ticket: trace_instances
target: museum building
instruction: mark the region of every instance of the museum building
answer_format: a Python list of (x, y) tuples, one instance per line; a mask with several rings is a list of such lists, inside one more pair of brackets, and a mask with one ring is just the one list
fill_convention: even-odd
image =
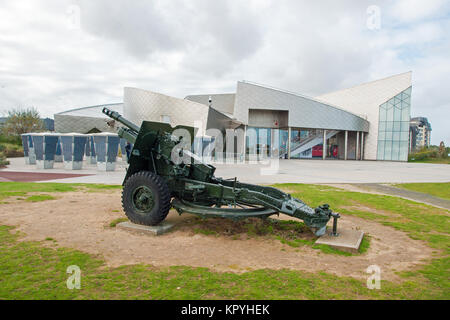
[(248, 159), (250, 155), (256, 155), (289, 159), (330, 159), (407, 161), (410, 135), (409, 130), (411, 104), (412, 72), (407, 72), (315, 97), (311, 97), (246, 81), (238, 81), (235, 93), (211, 93), (192, 95), (180, 99), (146, 90), (125, 87), (123, 103), (102, 105), (69, 110), (54, 115), (56, 132), (62, 133), (75, 132), (82, 133), (109, 132), (115, 130), (107, 126), (108, 119), (100, 112), (104, 106), (120, 113), (138, 125), (144, 120), (170, 123), (173, 127), (180, 124), (198, 127), (197, 142), (200, 138), (202, 149), (218, 138), (218, 131), (224, 136), (223, 146), (233, 145), (232, 151), (223, 156)]

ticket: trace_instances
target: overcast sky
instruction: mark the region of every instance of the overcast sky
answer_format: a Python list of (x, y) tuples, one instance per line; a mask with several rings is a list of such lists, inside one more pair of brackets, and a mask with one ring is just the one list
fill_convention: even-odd
[(12, 108), (35, 106), (44, 117), (71, 108), (122, 101), (123, 87), (130, 86), (146, 89), (182, 98), (189, 94), (235, 92), (237, 80), (248, 80), (312, 96), (407, 71), (413, 71), (412, 116), (427, 116), (433, 127), (432, 143), (437, 144), (442, 140), (450, 145), (450, 0), (352, 1), (320, 0), (316, 1), (254, 0), (245, 1), (197, 0), (126, 1), (118, 0), (28, 0), (0, 0), (0, 115)]

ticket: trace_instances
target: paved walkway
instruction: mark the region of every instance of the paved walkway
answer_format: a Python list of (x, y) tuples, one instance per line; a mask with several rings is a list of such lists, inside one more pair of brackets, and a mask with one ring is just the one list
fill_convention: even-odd
[[(349, 188), (356, 191), (392, 195), (450, 210), (450, 201), (419, 192), (400, 189), (385, 184), (390, 183), (441, 182), (450, 182), (450, 166), (446, 164), (433, 164), (371, 161), (336, 161), (306, 160), (282, 160), (275, 164), (276, 171), (268, 174), (265, 170), (270, 169), (269, 165), (255, 164), (216, 164), (216, 177), (231, 178), (237, 177), (242, 182), (259, 184), (292, 183), (325, 184), (334, 185), (338, 187)], [(34, 166), (25, 164), (24, 158), (12, 158), (8, 167), (0, 170), (0, 181), (37, 181), (71, 183), (86, 183), (121, 184), (125, 175), (127, 164), (119, 161), (114, 172), (98, 171), (96, 166), (84, 163), (83, 170), (65, 170), (63, 163), (55, 163), (54, 169), (38, 169)]]
[(286, 183), (302, 183), (315, 184), (338, 183), (403, 183), (426, 182), (450, 182), (450, 165), (446, 164), (409, 163), (401, 162), (373, 161), (307, 160), (280, 160), (280, 161), (272, 163), (277, 170), (274, 174), (266, 171), (271, 168), (269, 164), (264, 165), (258, 164), (214, 165), (217, 167), (216, 176), (227, 178), (231, 178), (238, 177), (239, 181), (261, 184)]
[[(258, 184), (291, 183), (324, 184), (357, 183), (403, 183), (426, 182), (450, 182), (450, 165), (444, 164), (409, 163), (399, 162), (367, 161), (304, 160), (281, 160), (272, 162), (276, 171), (270, 172), (270, 164), (216, 164), (216, 177), (231, 178), (237, 177), (242, 182)], [(63, 163), (54, 163), (54, 169), (38, 169), (32, 165), (25, 165), (24, 158), (7, 159), (12, 163), (7, 168), (0, 171), (19, 171), (28, 172), (78, 174), (86, 176), (58, 179), (57, 182), (78, 183), (90, 183), (121, 184), (126, 172), (126, 163), (121, 161), (117, 163), (116, 170), (112, 172), (98, 171), (96, 166), (85, 163), (82, 170), (73, 171), (64, 169)]]
[(399, 188), (387, 185), (381, 184), (357, 184), (356, 186), (367, 190), (385, 194), (393, 196), (401, 197), (407, 199), (439, 207), (450, 210), (450, 200), (442, 199), (428, 194)]
[(11, 171), (0, 171), (0, 182), (28, 182), (45, 181), (72, 178), (85, 177), (89, 175), (85, 174), (81, 174), (61, 173), (37, 172), (12, 171)]

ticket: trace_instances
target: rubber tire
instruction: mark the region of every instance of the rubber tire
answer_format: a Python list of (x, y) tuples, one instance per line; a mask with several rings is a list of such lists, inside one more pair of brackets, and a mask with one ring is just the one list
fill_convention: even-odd
[[(169, 189), (166, 183), (160, 176), (148, 171), (140, 171), (128, 178), (123, 188), (122, 195), (122, 205), (126, 215), (132, 223), (151, 226), (156, 225), (163, 221), (166, 217), (169, 211), (171, 206), (170, 202), (171, 198)], [(150, 188), (154, 196), (155, 204), (151, 211), (150, 211), (144, 215), (135, 211), (132, 200), (133, 191), (137, 188), (143, 185)]]

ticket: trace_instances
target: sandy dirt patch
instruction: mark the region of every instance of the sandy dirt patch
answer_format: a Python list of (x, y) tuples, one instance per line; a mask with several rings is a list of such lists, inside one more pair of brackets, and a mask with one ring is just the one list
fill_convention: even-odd
[(399, 279), (393, 272), (412, 269), (431, 257), (432, 250), (421, 241), (411, 239), (404, 233), (383, 225), (356, 217), (345, 216), (340, 219), (340, 228), (359, 228), (371, 236), (371, 246), (365, 254), (357, 256), (345, 256), (326, 254), (307, 246), (293, 248), (278, 241), (257, 236), (249, 239), (242, 237), (235, 241), (232, 237), (196, 234), (182, 223), (194, 217), (188, 214), (180, 216), (174, 211), (170, 212), (166, 220), (176, 222), (180, 227), (169, 233), (158, 237), (134, 233), (118, 228), (108, 227), (111, 221), (124, 216), (121, 206), (121, 190), (114, 190), (109, 192), (97, 193), (80, 192), (52, 193), (58, 199), (34, 203), (8, 199), (9, 203), (0, 205), (0, 224), (17, 226), (16, 230), (25, 233), (23, 240), (43, 240), (48, 237), (55, 239), (58, 246), (67, 247), (102, 256), (108, 265), (113, 267), (140, 263), (158, 266), (168, 266), (183, 265), (197, 267), (207, 267), (217, 271), (243, 272), (258, 269), (289, 269), (315, 272), (319, 270), (338, 275), (359, 278), (367, 278), (365, 271), (367, 267), (374, 264), (380, 266), (382, 271), (382, 279), (395, 280)]

